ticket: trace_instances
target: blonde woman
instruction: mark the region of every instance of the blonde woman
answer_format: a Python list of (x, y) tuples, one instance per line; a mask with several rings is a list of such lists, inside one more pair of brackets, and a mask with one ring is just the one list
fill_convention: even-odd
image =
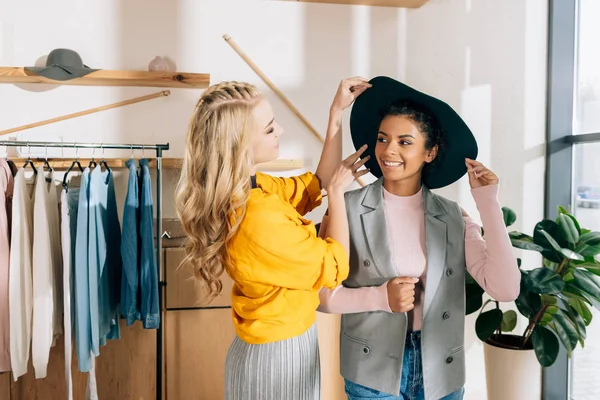
[[(178, 213), (188, 236), (187, 259), (194, 267), (195, 276), (205, 285), (211, 298), (222, 291), (220, 277), (225, 270), (233, 280), (232, 311), (236, 335), (227, 355), (225, 398), (251, 400), (320, 399), (320, 366), (315, 321), (321, 287), (335, 288), (347, 277), (349, 236), (343, 191), (357, 178), (368, 171), (361, 167), (368, 159), (358, 160), (366, 145), (341, 163), (341, 112), (371, 85), (362, 78), (351, 78), (341, 82), (330, 109), (330, 117), (324, 148), (315, 174), (308, 173), (292, 178), (276, 178), (256, 171), (257, 164), (277, 159), (279, 152), (279, 138), (284, 132), (275, 119), (269, 102), (250, 83), (222, 82), (209, 88), (201, 97), (192, 116), (188, 133), (182, 175), (178, 190)], [(315, 226), (302, 216), (322, 203), (322, 188), (327, 190), (329, 209), (329, 238), (317, 238)]]

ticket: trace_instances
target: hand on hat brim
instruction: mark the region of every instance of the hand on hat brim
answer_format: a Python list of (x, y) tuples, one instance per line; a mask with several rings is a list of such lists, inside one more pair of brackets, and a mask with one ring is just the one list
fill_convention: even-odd
[(472, 189), (484, 186), (499, 184), (499, 179), (497, 175), (492, 171), (483, 165), (481, 162), (467, 158), (466, 157), (465, 162), (469, 178), (469, 182)]

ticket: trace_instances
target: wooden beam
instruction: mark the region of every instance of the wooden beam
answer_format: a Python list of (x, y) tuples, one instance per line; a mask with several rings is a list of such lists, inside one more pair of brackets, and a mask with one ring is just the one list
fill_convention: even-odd
[(168, 96), (170, 95), (170, 91), (166, 90), (153, 94), (142, 96), (127, 100), (122, 101), (108, 105), (98, 107), (62, 116), (21, 126), (0, 131), (0, 136), (32, 128), (49, 124), (90, 114), (124, 106), (161, 97)]
[(425, 4), (428, 0), (282, 0), (285, 1), (297, 1), (311, 3), (325, 3), (332, 4), (355, 5), (382, 6), (385, 7), (417, 8), (418, 8)]
[(31, 83), (38, 83), (60, 85), (101, 86), (120, 86), (182, 88), (189, 88), (200, 89), (207, 88), (210, 84), (210, 74), (175, 72), (151, 71), (102, 70), (96, 71), (82, 77), (64, 81), (58, 81), (49, 79), (26, 70), (22, 67), (0, 67), (0, 83), (16, 84)]

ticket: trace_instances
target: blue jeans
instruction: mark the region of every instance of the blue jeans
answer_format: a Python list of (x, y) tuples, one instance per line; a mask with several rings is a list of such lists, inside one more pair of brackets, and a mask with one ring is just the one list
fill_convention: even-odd
[[(420, 400), (424, 399), (424, 393), (421, 352), (421, 338), (420, 331), (415, 331), (407, 334), (403, 358), (403, 366), (401, 378), (400, 397), (385, 393), (345, 380), (345, 390), (349, 400), (375, 399), (396, 400)], [(442, 398), (441, 400), (462, 400), (464, 395), (464, 388), (461, 389)]]

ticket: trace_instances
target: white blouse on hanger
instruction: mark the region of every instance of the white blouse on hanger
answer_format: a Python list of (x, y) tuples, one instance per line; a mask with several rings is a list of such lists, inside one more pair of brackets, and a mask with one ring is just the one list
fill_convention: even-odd
[(60, 242), (57, 189), (52, 178), (52, 171), (48, 176), (51, 182), (46, 182), (46, 173), (41, 165), (37, 170), (36, 187), (33, 224), (34, 228), (33, 239), (33, 246), (35, 250), (33, 254), (33, 322), (32, 345), (32, 358), (36, 379), (46, 378), (48, 361), (51, 347), (55, 345), (55, 337), (62, 332), (61, 326), (62, 312), (62, 258)]
[(13, 205), (13, 213), (11, 235), (9, 282), (10, 340), (11, 362), (13, 376), (15, 381), (27, 372), (27, 366), (32, 333), (31, 331), (33, 306), (32, 279), (32, 252), (33, 230), (33, 209), (35, 194), (35, 180), (27, 180), (25, 176), (25, 169), (19, 168), (14, 180)]

